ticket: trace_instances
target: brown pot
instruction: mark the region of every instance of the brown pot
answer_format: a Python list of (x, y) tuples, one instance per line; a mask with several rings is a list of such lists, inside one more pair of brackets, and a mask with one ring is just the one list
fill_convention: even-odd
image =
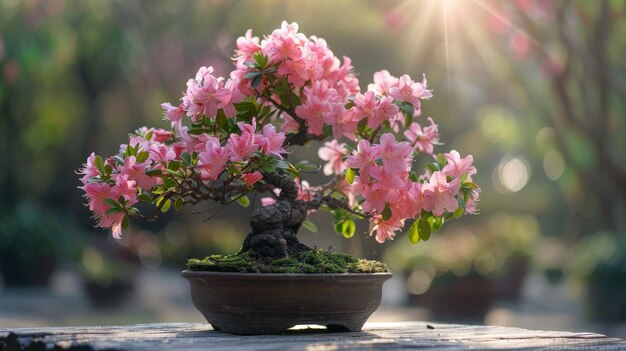
[(192, 299), (195, 306), (215, 329), (237, 334), (275, 334), (299, 324), (312, 324), (323, 325), (336, 330), (360, 331), (365, 322), (380, 304), (383, 282), (392, 277), (391, 273), (344, 274), (273, 274), (202, 272), (184, 270), (181, 275), (190, 282)]

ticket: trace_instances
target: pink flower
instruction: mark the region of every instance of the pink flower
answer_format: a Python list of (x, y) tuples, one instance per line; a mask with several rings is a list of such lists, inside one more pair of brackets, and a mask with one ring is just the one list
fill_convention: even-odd
[(439, 143), (439, 136), (438, 127), (430, 116), (427, 121), (431, 122), (429, 126), (423, 128), (417, 123), (413, 123), (404, 133), (404, 135), (408, 141), (414, 144), (414, 149), (430, 154), (432, 154), (434, 149), (434, 145)]
[(357, 150), (353, 151), (352, 155), (346, 159), (346, 164), (351, 168), (359, 169), (359, 173), (362, 178), (367, 180), (370, 176), (370, 172), (373, 167), (377, 166), (375, 162), (377, 155), (371, 148), (371, 146), (368, 140), (360, 140), (357, 146)]
[(170, 120), (172, 128), (180, 129), (182, 125), (182, 118), (185, 113), (184, 106), (182, 103), (177, 106), (173, 106), (170, 102), (166, 103), (161, 103), (161, 107), (164, 111), (166, 118)]
[(309, 132), (316, 135), (322, 135), (325, 115), (333, 113), (333, 108), (332, 103), (341, 103), (342, 99), (337, 94), (336, 90), (329, 87), (328, 82), (324, 80), (313, 82), (312, 88), (305, 87), (302, 92), (306, 98), (304, 103), (296, 107), (295, 112), (301, 118), (307, 121)]
[(281, 131), (285, 133), (293, 133), (298, 132), (298, 131), (300, 127), (299, 123), (294, 119), (291, 117), (285, 114), (281, 114), (279, 117), (283, 119), (283, 123), (281, 126)]
[(208, 179), (215, 180), (219, 178), (220, 174), (224, 171), (226, 162), (228, 161), (230, 156), (226, 148), (222, 147), (218, 138), (216, 137), (209, 137), (205, 144), (205, 150), (199, 153), (198, 157), (201, 174), (202, 179)]
[(384, 133), (380, 139), (380, 144), (372, 146), (373, 151), (382, 159), (384, 167), (386, 168), (388, 172), (405, 172), (412, 161), (412, 148), (405, 142), (396, 143), (395, 137), (390, 133)]
[(100, 175), (95, 163), (96, 154), (92, 152), (88, 158), (86, 164), (82, 165), (85, 166), (79, 170), (78, 174), (82, 174), (84, 176), (80, 179), (83, 184), (83, 185), (87, 185), (89, 181), (92, 177), (95, 177)]
[(329, 112), (324, 114), (324, 120), (327, 124), (332, 126), (333, 138), (339, 140), (343, 136), (353, 140), (354, 138), (354, 132), (356, 132), (358, 120), (353, 110), (346, 111), (345, 107), (341, 104), (332, 104), (332, 110)]
[(404, 225), (404, 220), (397, 219), (393, 219), (393, 218), (388, 221), (383, 220), (381, 216), (376, 216), (369, 221), (374, 224), (372, 229), (372, 233), (376, 230), (376, 241), (379, 243), (384, 243), (388, 239), (392, 240), (394, 237), (396, 232), (401, 231)]
[(254, 136), (247, 132), (243, 132), (241, 135), (231, 134), (227, 142), (227, 146), (226, 147), (230, 153), (230, 160), (234, 162), (243, 160), (259, 149), (259, 145), (253, 143)]
[(458, 179), (454, 179), (449, 184), (443, 171), (438, 171), (433, 173), (429, 181), (421, 186), (425, 201), (424, 205), (424, 209), (431, 212), (436, 216), (442, 216), (445, 211), (454, 212), (458, 207), (458, 203), (455, 197), (459, 192), (460, 184)]
[(325, 142), (324, 146), (318, 150), (318, 156), (323, 160), (328, 162), (324, 165), (323, 172), (326, 175), (330, 175), (334, 174), (338, 175), (347, 168), (345, 164), (342, 159), (345, 154), (345, 144), (341, 143), (341, 145), (336, 139), (331, 141)]
[(477, 207), (479, 199), (479, 194), (480, 190), (479, 188), (472, 190), (471, 196), (467, 199), (466, 203), (465, 214), (478, 214), (479, 211)]
[(266, 124), (263, 128), (263, 135), (262, 139), (260, 143), (260, 147), (262, 152), (267, 155), (274, 155), (282, 159), (282, 154), (287, 153), (283, 146), (285, 139), (285, 134), (281, 132), (277, 134), (275, 127), (270, 124)]
[[(355, 95), (353, 102), (359, 113), (359, 119), (367, 118), (370, 119), (373, 117), (376, 104), (376, 97), (374, 93), (370, 91), (360, 94)], [(368, 126), (371, 124), (368, 120)]]
[(364, 190), (362, 194), (365, 200), (361, 205), (364, 212), (369, 213), (369, 212), (382, 213), (387, 203), (395, 199), (399, 196), (399, 191), (395, 189), (391, 189), (387, 187), (380, 183), (374, 183), (370, 186), (365, 186)]
[(237, 48), (236, 53), (237, 58), (241, 60), (246, 61), (251, 58), (254, 53), (258, 52), (261, 48), (259, 42), (259, 37), (252, 37), (252, 29), (248, 29), (245, 34), (245, 36), (237, 38), (236, 43)]
[(398, 86), (389, 88), (389, 95), (395, 99), (401, 101), (405, 101), (411, 103), (415, 110), (415, 115), (420, 115), (421, 99), (428, 99), (432, 98), (432, 91), (427, 89), (426, 90), (427, 81), (424, 75), (422, 82), (415, 82), (411, 80), (410, 76), (404, 75), (399, 79)]
[(445, 153), (444, 155), (447, 161), (446, 166), (442, 170), (447, 176), (459, 178), (465, 174), (467, 174), (468, 180), (471, 181), (471, 176), (477, 172), (476, 168), (472, 166), (473, 160), (473, 156), (469, 155), (464, 158), (461, 158), (459, 153), (455, 150), (453, 150), (449, 153)]
[(88, 209), (96, 214), (104, 215), (110, 206), (104, 203), (104, 199), (110, 198), (114, 197), (111, 194), (111, 187), (108, 183), (104, 183), (95, 182), (86, 184), (81, 188), (85, 191), (85, 195), (84, 195), (88, 202)]
[[(219, 89), (215, 94), (215, 96), (219, 102), (217, 105), (217, 107), (223, 110), (225, 116), (231, 118), (235, 117), (237, 112), (233, 104), (243, 101), (245, 96), (238, 88), (238, 81), (229, 79), (225, 84), (224, 87)], [(214, 115), (208, 115), (211, 117)]]
[(296, 22), (289, 24), (285, 21), (283, 21), (280, 29), (274, 30), (270, 36), (260, 44), (263, 54), (267, 55), (272, 63), (280, 62), (287, 59), (296, 61), (302, 59), (307, 54), (306, 46), (307, 38), (302, 34), (298, 32), (298, 25)]
[(263, 197), (262, 199), (261, 197), (261, 202), (262, 206), (266, 206), (271, 205), (275, 203), (276, 203), (276, 199), (269, 197)]
[(198, 71), (195, 79), (190, 79), (187, 84), (187, 89), (186, 94), (183, 98), (183, 103), (188, 114), (194, 122), (203, 114), (213, 119), (217, 114), (218, 104), (220, 103), (217, 94), (220, 89), (220, 82), (212, 75), (213, 69), (212, 67), (201, 67)]
[(380, 99), (377, 103), (372, 115), (368, 121), (368, 127), (375, 129), (379, 127), (385, 120), (391, 120), (398, 114), (399, 110), (397, 105), (393, 104), (393, 98), (386, 96)]
[(368, 91), (372, 91), (377, 95), (381, 96), (389, 95), (389, 90), (393, 87), (397, 87), (399, 80), (398, 78), (393, 76), (386, 70), (375, 72), (373, 77), (374, 83), (368, 85)]
[(111, 194), (116, 201), (121, 197), (125, 199), (127, 206), (131, 206), (137, 202), (137, 182), (131, 178), (129, 174), (119, 173), (115, 179), (116, 183), (111, 189)]
[(151, 159), (157, 162), (161, 162), (165, 163), (175, 159), (177, 156), (175, 150), (171, 147), (164, 144), (154, 144), (149, 147), (150, 159)]
[(170, 139), (173, 135), (172, 132), (161, 129), (152, 129), (152, 137), (150, 141), (152, 142), (163, 143)]
[(241, 175), (242, 180), (249, 186), (247, 187), (251, 187), (257, 182), (263, 178), (262, 174), (258, 171), (257, 171), (249, 173), (245, 173)]
[(154, 184), (155, 180), (149, 176), (144, 173), (149, 169), (149, 165), (144, 162), (137, 162), (135, 156), (128, 156), (124, 161), (124, 165), (119, 169), (120, 175), (124, 175), (128, 176), (131, 180), (135, 181), (142, 189), (147, 190), (151, 188)]

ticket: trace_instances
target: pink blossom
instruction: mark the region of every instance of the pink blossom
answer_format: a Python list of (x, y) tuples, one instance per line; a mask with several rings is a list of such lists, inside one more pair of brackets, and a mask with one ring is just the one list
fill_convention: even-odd
[(88, 202), (88, 209), (97, 214), (104, 215), (111, 206), (104, 202), (104, 199), (110, 198), (114, 197), (111, 194), (111, 186), (106, 183), (94, 182), (85, 184), (82, 188), (85, 192), (85, 195), (84, 195)]
[(461, 158), (459, 153), (455, 150), (451, 150), (453, 151), (444, 154), (447, 161), (447, 163), (442, 170), (447, 176), (454, 177), (460, 177), (467, 173), (468, 180), (472, 181), (471, 180), (471, 176), (477, 172), (476, 168), (472, 166), (473, 160), (473, 156), (469, 155), (464, 158)]
[(242, 180), (249, 186), (247, 187), (252, 187), (255, 183), (259, 181), (263, 178), (262, 174), (258, 171), (257, 171), (249, 173), (245, 173), (241, 175)]
[(388, 221), (383, 220), (381, 216), (376, 216), (370, 220), (374, 225), (372, 229), (372, 233), (376, 230), (376, 241), (380, 243), (384, 243), (388, 239), (392, 240), (394, 237), (396, 232), (401, 231), (404, 225), (404, 220), (397, 219), (393, 219), (393, 218)]
[(336, 90), (329, 87), (328, 82), (324, 80), (313, 82), (312, 88), (306, 87), (303, 89), (303, 93), (306, 99), (304, 103), (296, 107), (295, 112), (301, 118), (307, 121), (309, 132), (316, 135), (320, 135), (323, 131), (324, 119), (325, 115), (333, 112), (333, 108), (332, 103), (341, 103), (341, 99), (337, 94)]
[(213, 69), (212, 67), (201, 67), (197, 73), (195, 79), (190, 79), (187, 84), (187, 89), (186, 94), (183, 98), (183, 103), (187, 112), (187, 115), (195, 122), (199, 116), (203, 114), (209, 117), (215, 117), (217, 114), (218, 104), (219, 102), (217, 94), (220, 89), (220, 82), (212, 75)]
[(393, 98), (386, 96), (380, 99), (377, 103), (372, 115), (368, 121), (368, 127), (375, 129), (379, 127), (385, 120), (391, 120), (398, 115), (399, 109), (397, 105), (393, 104)]
[(375, 186), (390, 190), (401, 190), (405, 187), (405, 183), (402, 178), (404, 178), (406, 171), (400, 172), (394, 170), (390, 170), (386, 167), (376, 166), (371, 168), (371, 177), (377, 181)]
[(479, 199), (479, 195), (480, 189), (478, 188), (473, 190), (469, 198), (467, 199), (466, 204), (465, 213), (468, 214), (478, 214), (479, 211), (477, 207)]
[(136, 182), (141, 189), (147, 190), (151, 188), (155, 182), (154, 179), (144, 173), (150, 168), (148, 164), (144, 162), (137, 162), (136, 157), (134, 156), (128, 156), (124, 161), (124, 165), (119, 169), (120, 175), (126, 175), (132, 180)]
[(431, 211), (436, 216), (442, 216), (445, 211), (454, 212), (458, 207), (458, 203), (455, 197), (458, 194), (460, 186), (459, 179), (455, 179), (448, 183), (446, 176), (441, 170), (433, 173), (429, 181), (421, 186), (425, 201), (424, 206), (424, 210)]
[(231, 134), (227, 142), (227, 148), (230, 153), (230, 160), (234, 162), (243, 160), (259, 149), (259, 145), (253, 143), (254, 139), (254, 136), (247, 132), (243, 132), (241, 135)]
[(285, 139), (285, 134), (281, 132), (277, 133), (275, 127), (271, 124), (266, 124), (263, 128), (263, 135), (262, 139), (260, 143), (260, 147), (262, 152), (267, 155), (274, 155), (282, 159), (282, 154), (287, 153), (283, 146)]
[(132, 206), (133, 204), (137, 203), (137, 181), (131, 178), (130, 174), (120, 173), (115, 178), (116, 183), (111, 189), (111, 194), (116, 201), (121, 197), (125, 199), (128, 206)]
[(276, 199), (269, 197), (263, 197), (262, 199), (261, 197), (261, 202), (262, 206), (266, 206), (271, 205), (275, 203), (276, 203)]
[(182, 125), (182, 118), (185, 113), (184, 106), (182, 103), (177, 106), (173, 106), (170, 102), (166, 103), (161, 103), (161, 107), (164, 111), (166, 118), (170, 120), (172, 129), (173, 128), (179, 129)]
[(407, 166), (412, 162), (412, 149), (408, 143), (404, 142), (397, 143), (392, 133), (384, 133), (380, 139), (380, 144), (374, 145), (372, 147), (373, 151), (382, 159), (384, 167), (386, 168), (388, 172), (403, 172), (407, 170)]
[(421, 99), (428, 99), (432, 98), (432, 91), (427, 89), (427, 81), (425, 75), (424, 76), (422, 82), (414, 82), (408, 75), (404, 75), (399, 78), (398, 86), (389, 88), (389, 95), (395, 99), (401, 101), (405, 101), (411, 103), (415, 110), (415, 115), (420, 115)]
[[(376, 97), (374, 93), (370, 91), (360, 94), (355, 95), (353, 102), (359, 113), (359, 119), (365, 118), (370, 119), (373, 117), (376, 104)], [(370, 123), (368, 120), (368, 127)]]
[(395, 199), (399, 196), (399, 190), (386, 188), (383, 184), (379, 183), (374, 183), (370, 186), (365, 186), (362, 194), (365, 200), (361, 205), (363, 210), (368, 213), (371, 212), (382, 213), (387, 203)]
[(416, 122), (411, 125), (404, 133), (404, 135), (409, 142), (414, 145), (414, 149), (430, 154), (432, 154), (434, 150), (434, 145), (439, 143), (439, 137), (438, 126), (436, 125), (431, 117), (428, 117), (428, 121), (430, 122), (430, 125), (423, 128)]
[(241, 60), (246, 61), (251, 58), (254, 53), (258, 52), (261, 48), (259, 42), (259, 37), (252, 37), (252, 29), (248, 29), (245, 34), (245, 36), (237, 38), (236, 43), (237, 48), (236, 53), (236, 57)]
[(209, 137), (205, 144), (205, 150), (199, 153), (198, 156), (199, 164), (201, 172), (201, 177), (206, 180), (207, 179), (216, 180), (224, 170), (226, 162), (228, 161), (230, 156), (226, 148), (222, 147), (218, 138), (216, 137)]
[(324, 122), (332, 127), (333, 133), (333, 138), (338, 140), (343, 136), (353, 140), (354, 138), (354, 132), (356, 132), (358, 120), (353, 110), (346, 110), (342, 104), (332, 104), (332, 110), (329, 112), (324, 114)]
[(374, 83), (368, 85), (368, 91), (372, 91), (377, 95), (386, 96), (384, 95), (389, 95), (389, 90), (393, 87), (397, 87), (399, 80), (398, 78), (393, 76), (386, 70), (375, 72), (373, 78)]
[(149, 147), (150, 159), (151, 159), (157, 162), (161, 162), (165, 163), (170, 161), (176, 159), (177, 156), (175, 150), (171, 147), (164, 144), (154, 144)]
[(371, 169), (376, 166), (375, 161), (377, 157), (377, 153), (372, 150), (369, 140), (360, 140), (357, 146), (357, 150), (353, 151), (352, 155), (346, 159), (346, 164), (351, 168), (359, 169), (359, 173), (361, 177), (365, 179), (369, 179)]
[(235, 117), (237, 112), (233, 104), (243, 101), (245, 96), (238, 88), (238, 81), (229, 79), (224, 85), (224, 87), (218, 90), (215, 94), (216, 97), (219, 102), (217, 106), (223, 110), (225, 116), (231, 118)]
[(281, 131), (285, 133), (294, 133), (299, 131), (300, 125), (296, 120), (289, 116), (285, 114), (281, 114), (280, 116), (283, 120), (283, 124), (281, 126)]
[(83, 184), (83, 185), (87, 185), (89, 181), (92, 177), (95, 177), (100, 175), (95, 163), (96, 154), (92, 152), (88, 158), (86, 164), (82, 165), (85, 166), (79, 170), (78, 173), (83, 175), (84, 176), (80, 179)]
[(347, 168), (345, 164), (342, 159), (345, 154), (345, 144), (341, 143), (341, 144), (336, 140), (332, 140), (324, 143), (326, 144), (318, 150), (318, 155), (322, 160), (327, 161), (323, 168), (323, 173), (326, 175), (330, 175), (334, 174), (338, 175)]
[(161, 143), (168, 141), (173, 135), (172, 132), (168, 131), (159, 128), (157, 129), (152, 129), (152, 137), (150, 141), (154, 142)]
[(268, 56), (270, 62), (275, 63), (288, 59), (296, 61), (302, 59), (307, 53), (306, 46), (307, 38), (302, 34), (298, 32), (298, 25), (296, 22), (289, 24), (285, 21), (283, 21), (280, 29), (274, 30), (270, 36), (261, 43), (261, 49), (263, 53)]

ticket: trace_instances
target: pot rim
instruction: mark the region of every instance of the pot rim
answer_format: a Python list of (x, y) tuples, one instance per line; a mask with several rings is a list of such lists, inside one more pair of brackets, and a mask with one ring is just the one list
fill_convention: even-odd
[(242, 278), (246, 277), (253, 278), (263, 278), (261, 277), (284, 279), (291, 279), (298, 278), (306, 280), (307, 279), (317, 279), (325, 277), (342, 278), (356, 278), (354, 279), (371, 277), (382, 278), (390, 278), (394, 275), (390, 272), (366, 273), (252, 273), (230, 272), (197, 271), (189, 270), (183, 270), (180, 276), (187, 278), (191, 278), (195, 277), (199, 278), (215, 276), (220, 277), (225, 277)]

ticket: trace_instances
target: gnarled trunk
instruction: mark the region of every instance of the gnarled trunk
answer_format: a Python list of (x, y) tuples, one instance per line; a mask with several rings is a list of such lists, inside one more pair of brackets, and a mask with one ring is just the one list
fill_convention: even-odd
[(281, 191), (276, 203), (266, 206), (261, 206), (254, 209), (250, 218), (250, 224), (252, 228), (252, 232), (248, 234), (243, 243), (242, 252), (251, 250), (259, 256), (277, 258), (291, 256), (301, 251), (310, 250), (309, 247), (299, 242), (296, 235), (300, 227), (306, 218), (308, 209), (312, 207), (303, 200), (297, 200), (298, 189), (294, 181), (284, 174), (272, 173), (265, 173), (262, 177), (266, 183), (276, 188), (280, 187)]

